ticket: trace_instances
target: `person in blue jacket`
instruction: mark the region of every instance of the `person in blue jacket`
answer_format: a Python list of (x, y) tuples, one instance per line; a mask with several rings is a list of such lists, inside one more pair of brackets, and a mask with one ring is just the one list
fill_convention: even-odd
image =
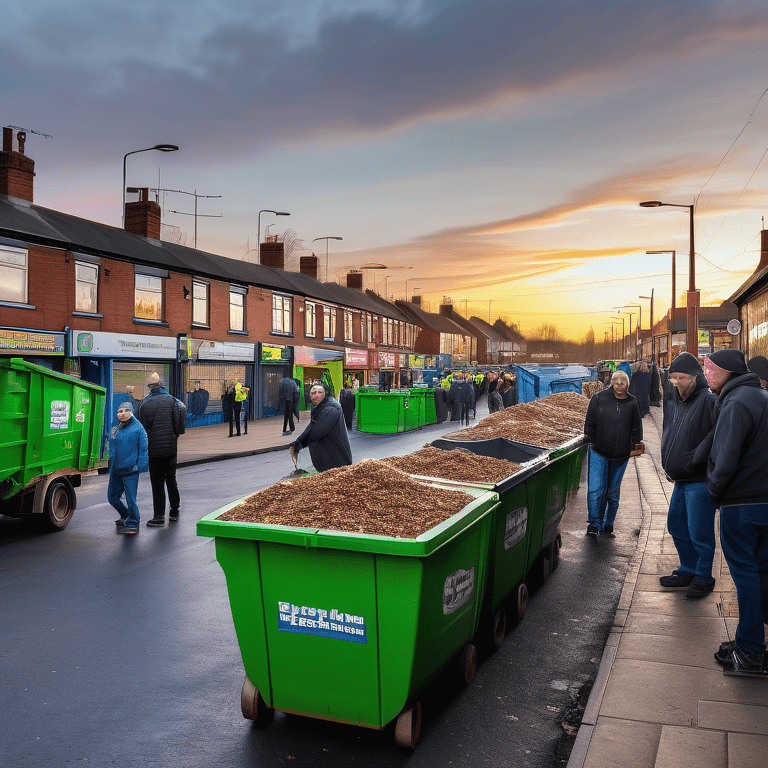
[[(136, 499), (140, 472), (148, 471), (148, 441), (145, 429), (134, 415), (132, 402), (124, 402), (119, 407), (117, 412), (118, 424), (111, 431), (109, 437), (110, 462), (109, 467), (108, 501), (118, 512), (120, 516), (116, 522), (118, 534), (137, 534), (139, 529), (139, 511)], [(121, 499), (125, 495), (125, 503)]]

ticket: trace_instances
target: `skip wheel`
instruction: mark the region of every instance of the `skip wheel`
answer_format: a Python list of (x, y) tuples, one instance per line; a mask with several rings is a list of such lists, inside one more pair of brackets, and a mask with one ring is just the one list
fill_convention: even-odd
[(521, 583), (518, 588), (517, 593), (517, 612), (518, 620), (522, 620), (528, 608), (529, 596), (527, 587), (525, 583)]
[(553, 572), (557, 567), (559, 563), (561, 545), (560, 541), (560, 537), (558, 536), (553, 543), (551, 549), (550, 562), (551, 560), (551, 572)]
[(474, 645), (468, 643), (464, 648), (461, 658), (461, 668), (463, 681), (466, 685), (470, 685), (474, 679), (477, 671), (477, 651)]
[(410, 750), (414, 749), (420, 737), (421, 717), (421, 704), (417, 701), (409, 708), (404, 710), (397, 718), (395, 732), (395, 742), (397, 746), (403, 749)]
[(507, 619), (506, 610), (502, 607), (495, 612), (493, 619), (493, 640), (495, 648), (499, 648), (502, 644), (505, 638), (507, 625)]
[(274, 709), (267, 706), (262, 696), (246, 675), (241, 692), (241, 710), (244, 718), (251, 720), (257, 725), (262, 726), (269, 724), (272, 720), (274, 716)]

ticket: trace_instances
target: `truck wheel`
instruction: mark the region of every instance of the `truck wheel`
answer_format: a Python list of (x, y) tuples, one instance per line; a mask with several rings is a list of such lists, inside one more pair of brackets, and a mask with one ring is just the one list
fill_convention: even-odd
[(402, 712), (397, 718), (395, 732), (395, 742), (397, 746), (404, 750), (411, 751), (415, 748), (420, 736), (421, 718), (421, 705), (417, 700), (412, 707)]
[(246, 675), (241, 692), (241, 710), (244, 718), (251, 720), (258, 726), (266, 726), (271, 722), (274, 716), (274, 709), (267, 706), (263, 698), (257, 689)]
[(56, 531), (64, 529), (70, 521), (76, 508), (76, 498), (74, 489), (66, 478), (61, 477), (51, 483), (46, 492), (43, 511), (43, 521), (46, 528)]
[(517, 615), (518, 621), (522, 620), (527, 611), (529, 599), (529, 595), (527, 587), (525, 583), (521, 583), (518, 588), (517, 593)]

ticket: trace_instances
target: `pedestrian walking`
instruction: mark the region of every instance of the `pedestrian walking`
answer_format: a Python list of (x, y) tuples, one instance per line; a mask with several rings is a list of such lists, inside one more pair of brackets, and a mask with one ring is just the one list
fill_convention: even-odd
[(310, 389), (311, 412), (310, 423), (300, 437), (290, 445), (290, 454), (295, 463), (302, 448), (308, 447), (313, 466), (320, 472), (333, 468), (352, 464), (352, 452), (341, 406), (336, 399), (329, 395), (327, 386), (321, 382), (314, 382)]
[(246, 400), (249, 392), (249, 388), (243, 386), (241, 382), (237, 381), (234, 388), (234, 418), (237, 428), (237, 436), (240, 436), (240, 424), (242, 415), (243, 427), (243, 434), (247, 435), (247, 425), (248, 421)]
[[(137, 502), (137, 492), (140, 473), (148, 470), (148, 447), (146, 431), (134, 415), (133, 402), (127, 401), (120, 404), (117, 412), (118, 424), (109, 432), (109, 481), (107, 495), (108, 502), (117, 510), (120, 516), (116, 521), (117, 533), (130, 535), (138, 533), (140, 520), (139, 510)], [(121, 500), (124, 495), (125, 503)]]
[(710, 392), (700, 364), (692, 354), (683, 351), (670, 365), (669, 376), (673, 389), (670, 397), (665, 401), (661, 453), (662, 466), (668, 476), (675, 484), (668, 508), (667, 528), (674, 541), (681, 564), (672, 574), (660, 578), (661, 585), (668, 588), (687, 587), (686, 599), (699, 599), (710, 593), (715, 585), (712, 570), (715, 548), (715, 520), (716, 508), (709, 497), (706, 485), (706, 461), (708, 457), (705, 449), (697, 453), (697, 449), (706, 439), (715, 424), (716, 395)]
[(588, 518), (587, 535), (612, 534), (619, 504), (621, 483), (632, 450), (642, 449), (642, 424), (637, 399), (628, 393), (629, 377), (622, 371), (615, 371), (611, 378), (610, 387), (593, 395), (588, 406), (584, 430), (586, 439), (589, 444), (588, 457)]
[(720, 534), (723, 553), (736, 589), (739, 615), (735, 641), (723, 643), (714, 655), (726, 674), (767, 677), (764, 623), (768, 618), (768, 472), (765, 465), (768, 452), (768, 392), (761, 387), (759, 376), (748, 370), (743, 352), (733, 349), (724, 349), (713, 353), (704, 360), (704, 371), (710, 387), (718, 396), (718, 410), (707, 467), (707, 489), (712, 500), (720, 509)]
[(629, 388), (629, 393), (637, 398), (641, 417), (647, 416), (650, 412), (650, 400), (652, 376), (648, 364), (644, 361), (640, 361), (635, 367), (635, 369), (631, 376)]
[(512, 376), (508, 374), (505, 374), (501, 383), (498, 389), (499, 394), (501, 395), (503, 408), (507, 408), (516, 404), (516, 391), (513, 385)]
[(163, 527), (165, 522), (166, 486), (170, 506), (169, 521), (178, 521), (180, 512), (180, 497), (176, 481), (177, 445), (179, 435), (183, 434), (186, 409), (183, 403), (171, 395), (165, 387), (157, 372), (152, 372), (146, 381), (150, 392), (140, 403), (138, 418), (146, 431), (148, 442), (149, 470), (153, 499), (153, 518), (146, 522), (148, 527)]
[(294, 379), (286, 375), (281, 380), (279, 384), (278, 394), (280, 403), (279, 408), (284, 414), (283, 431), (283, 436), (289, 435), (295, 431), (294, 418), (297, 408), (300, 395), (300, 390)]
[(347, 382), (340, 392), (339, 400), (344, 416), (345, 423), (348, 429), (352, 428), (354, 410), (355, 408), (355, 395), (351, 387), (351, 382)]

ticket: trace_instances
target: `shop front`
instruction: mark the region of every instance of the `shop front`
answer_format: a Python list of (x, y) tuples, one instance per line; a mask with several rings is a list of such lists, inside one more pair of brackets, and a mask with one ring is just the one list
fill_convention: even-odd
[(294, 378), (292, 346), (262, 343), (260, 347), (259, 364), (260, 396), (257, 418), (277, 415), (280, 411), (279, 384), (284, 377)]
[(353, 390), (365, 385), (370, 377), (369, 362), (369, 353), (367, 349), (357, 349), (345, 348), (344, 353), (344, 383), (352, 383)]
[(241, 418), (251, 420), (254, 416), (254, 403), (257, 399), (254, 394), (256, 344), (240, 342), (222, 342), (182, 337), (181, 342), (183, 353), (182, 357), (186, 362), (182, 367), (182, 383), (183, 399), (187, 407), (187, 427), (193, 427), (220, 424), (228, 420), (229, 410), (228, 394), (238, 382), (249, 389), (249, 395), (242, 405)]
[(337, 398), (343, 383), (344, 350), (298, 346), (294, 350), (294, 377), (300, 381), (300, 410), (306, 410), (310, 408), (309, 393), (312, 382), (317, 381), (323, 381), (328, 387), (332, 396)]
[(83, 380), (98, 384), (107, 390), (107, 401), (105, 409), (105, 431), (117, 424), (116, 413), (120, 402), (131, 401), (136, 409), (139, 403), (148, 392), (146, 381), (151, 372), (157, 372), (171, 394), (181, 398), (181, 385), (178, 360), (178, 341), (176, 337), (156, 336), (73, 330), (71, 334), (70, 354), (74, 361), (72, 365), (79, 370), (80, 376)]
[(372, 383), (378, 384), (379, 389), (383, 391), (391, 391), (392, 388), (397, 386), (399, 382), (395, 377), (395, 365), (396, 353), (390, 352), (380, 352), (378, 354), (378, 380)]
[(60, 373), (69, 371), (65, 371), (65, 348), (66, 334), (61, 332), (0, 327), (0, 357), (17, 357), (33, 364), (43, 366)]
[(414, 354), (408, 355), (408, 362), (409, 372), (412, 377), (413, 387), (431, 387), (436, 385), (435, 379), (439, 379), (440, 368), (438, 366), (438, 356), (434, 355)]

